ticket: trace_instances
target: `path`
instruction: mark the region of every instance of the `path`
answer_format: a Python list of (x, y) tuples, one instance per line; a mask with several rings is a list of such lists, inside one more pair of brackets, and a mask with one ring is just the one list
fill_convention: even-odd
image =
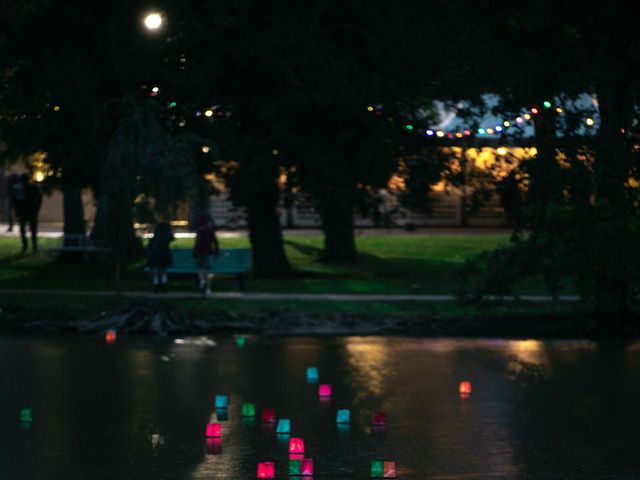
[[(257, 293), (235, 292), (216, 292), (208, 299), (215, 300), (271, 301), (284, 301), (288, 300), (301, 301), (359, 302), (402, 302), (406, 301), (423, 302), (450, 302), (457, 301), (457, 297), (453, 295), (418, 295), (378, 294), (350, 294), (328, 293)], [(115, 295), (113, 291), (49, 290), (22, 290), (12, 289), (10, 290), (0, 290), (0, 295), (11, 295), (15, 294), (24, 295), (54, 294), (59, 295), (107, 296)], [(125, 298), (182, 299), (203, 298), (202, 294), (198, 292), (187, 292), (181, 291), (156, 294), (143, 291), (129, 291), (121, 293)], [(499, 300), (510, 301), (551, 302), (553, 298), (547, 295), (522, 295), (517, 297), (513, 296), (485, 296), (485, 300), (494, 301)], [(581, 297), (574, 295), (564, 295), (557, 297), (560, 302), (572, 302), (579, 301)]]

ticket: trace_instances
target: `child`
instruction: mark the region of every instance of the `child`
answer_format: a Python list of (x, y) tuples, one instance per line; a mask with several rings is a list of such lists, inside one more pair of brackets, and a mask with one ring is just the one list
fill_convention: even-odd
[(155, 225), (153, 238), (149, 241), (148, 250), (148, 266), (152, 273), (153, 289), (155, 293), (167, 291), (167, 282), (168, 280), (166, 270), (173, 265), (171, 251), (169, 247), (174, 238), (170, 225), (165, 222), (159, 222)]
[(212, 219), (207, 215), (202, 215), (198, 221), (196, 232), (196, 238), (193, 253), (198, 269), (199, 286), (206, 296), (211, 296), (211, 281), (212, 275), (211, 270), (214, 257), (217, 257), (219, 252), (219, 246), (215, 231), (215, 228)]

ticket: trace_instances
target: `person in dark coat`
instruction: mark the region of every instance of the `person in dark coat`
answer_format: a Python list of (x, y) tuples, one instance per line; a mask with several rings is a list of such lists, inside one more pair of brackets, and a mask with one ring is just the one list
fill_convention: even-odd
[(149, 242), (147, 254), (147, 260), (148, 266), (152, 274), (152, 280), (154, 292), (166, 292), (168, 282), (167, 269), (171, 267), (173, 263), (170, 247), (170, 243), (175, 239), (170, 225), (165, 222), (159, 222), (155, 224), (153, 236)]
[(212, 296), (211, 286), (211, 282), (213, 275), (211, 271), (214, 258), (218, 256), (219, 252), (219, 246), (213, 221), (210, 216), (205, 214), (199, 217), (196, 232), (196, 237), (193, 252), (198, 270), (199, 289), (204, 292), (205, 296)]
[(22, 246), (22, 253), (26, 252), (28, 248), (28, 243), (26, 233), (26, 226), (29, 225), (31, 236), (32, 251), (35, 253), (38, 248), (37, 242), (38, 216), (42, 201), (42, 195), (39, 189), (30, 179), (29, 175), (25, 173), (20, 176), (19, 181), (12, 186), (11, 197), (12, 203), (19, 223)]
[(12, 173), (7, 176), (7, 220), (8, 226), (7, 231), (12, 233), (14, 225), (14, 214), (13, 193), (13, 189), (14, 185), (20, 181), (20, 176), (16, 173)]

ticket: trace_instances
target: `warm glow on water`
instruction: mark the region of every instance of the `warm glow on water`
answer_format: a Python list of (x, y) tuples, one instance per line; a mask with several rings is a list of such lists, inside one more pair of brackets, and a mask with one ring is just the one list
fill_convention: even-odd
[[(313, 458), (316, 479), (367, 479), (371, 460), (396, 461), (399, 479), (533, 479), (584, 478), (631, 479), (640, 469), (636, 433), (640, 428), (640, 344), (625, 345), (559, 341), (484, 339), (438, 339), (391, 337), (291, 338), (249, 337), (241, 348), (232, 336), (175, 342), (171, 339), (143, 339), (120, 336), (110, 345), (100, 337), (42, 339), (0, 338), (0, 478), (131, 480), (143, 478), (196, 480), (255, 478), (258, 462), (275, 462), (276, 478), (287, 478), (289, 439), (304, 438), (305, 457)], [(275, 409), (277, 418), (291, 420), (291, 434), (276, 435), (276, 423), (262, 424), (260, 413), (267, 408)], [(207, 422), (221, 423), (221, 439), (205, 438)], [(350, 408), (350, 424), (336, 425), (336, 410)], [(242, 418), (242, 404), (255, 402), (257, 418)], [(214, 410), (215, 396), (228, 394), (228, 409)], [(372, 426), (373, 412), (386, 413), (386, 427)], [(331, 398), (318, 398), (319, 384), (332, 384)], [(20, 409), (31, 408), (33, 423), (20, 424)], [(318, 367), (318, 383), (307, 383), (306, 368)], [(472, 393), (462, 399), (458, 390), (462, 381), (470, 381)]]

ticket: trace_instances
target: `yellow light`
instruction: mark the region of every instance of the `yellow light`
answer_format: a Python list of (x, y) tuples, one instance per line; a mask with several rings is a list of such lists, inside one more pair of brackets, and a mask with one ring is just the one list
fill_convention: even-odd
[(587, 118), (586, 120), (586, 124), (589, 126), (593, 126), (595, 122), (594, 121), (592, 118)]
[(374, 110), (374, 107), (370, 106), (369, 107), (368, 105), (367, 110), (370, 112)]
[(536, 156), (538, 152), (536, 147), (531, 147), (529, 150), (529, 155), (534, 156)]
[(280, 153), (278, 149), (273, 149), (271, 153), (273, 154), (271, 155), (277, 156), (275, 155), (279, 155), (279, 153)]
[(632, 188), (637, 188), (640, 186), (640, 182), (638, 182), (638, 180), (632, 177), (631, 176), (628, 180), (628, 185)]
[(508, 121), (504, 121), (503, 124), (505, 127), (509, 127), (510, 126), (510, 122)]
[(524, 118), (528, 120), (530, 120), (532, 118), (530, 114), (529, 115), (528, 113), (524, 115)]
[(211, 110), (206, 110), (204, 113), (206, 117), (210, 117), (213, 116), (213, 111)]
[(493, 134), (494, 132), (495, 131), (491, 128), (488, 128), (486, 131), (487, 134)]
[(498, 154), (503, 156), (507, 154), (508, 152), (508, 150), (507, 149), (503, 147), (499, 147), (497, 150), (497, 152)]
[(60, 111), (61, 107), (57, 105), (53, 107), (53, 110), (57, 112), (58, 111)]
[(557, 107), (556, 110), (557, 113), (563, 113), (563, 109), (559, 107)]
[(440, 136), (440, 138), (445, 136), (445, 133), (442, 131), (437, 131), (436, 134), (439, 138)]
[(457, 138), (462, 138), (463, 136), (463, 134), (459, 132), (457, 132), (456, 135)]
[(203, 153), (208, 153), (210, 151), (210, 147), (205, 145), (204, 147), (203, 145), (201, 149)]
[(43, 172), (41, 171), (36, 171), (35, 174), (35, 181), (37, 182), (41, 182), (44, 180), (45, 176)]
[(162, 25), (163, 21), (162, 16), (158, 13), (149, 13), (144, 19), (144, 24), (147, 29), (151, 30), (155, 30), (159, 29)]

